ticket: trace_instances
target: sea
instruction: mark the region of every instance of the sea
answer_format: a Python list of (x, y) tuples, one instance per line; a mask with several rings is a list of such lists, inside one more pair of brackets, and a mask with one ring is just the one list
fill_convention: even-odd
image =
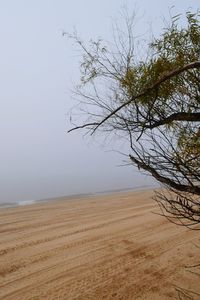
[(40, 202), (44, 202), (66, 200), (81, 199), (98, 196), (103, 195), (107, 195), (112, 194), (125, 192), (132, 191), (143, 190), (147, 189), (156, 188), (156, 186), (154, 185), (140, 185), (142, 186), (124, 188), (122, 189), (115, 189), (100, 191), (98, 191), (94, 193), (90, 193), (74, 194), (67, 195), (49, 198), (32, 200), (22, 200), (11, 202), (0, 202), (0, 209), (12, 207), (24, 206), (28, 205), (32, 205)]

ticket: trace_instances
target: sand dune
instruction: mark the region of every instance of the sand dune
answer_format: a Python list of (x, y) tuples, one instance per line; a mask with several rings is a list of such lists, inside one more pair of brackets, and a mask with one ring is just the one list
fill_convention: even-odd
[(93, 197), (94, 198), (51, 202), (0, 210), (0, 299), (9, 300), (30, 300), (43, 299), (47, 300), (96, 299), (178, 299), (174, 285), (180, 286), (198, 291), (199, 277), (187, 272), (184, 266), (194, 264), (200, 261), (200, 250), (194, 245), (199, 243), (199, 232), (186, 229), (170, 223), (164, 218), (152, 213), (157, 211), (156, 204), (150, 199), (153, 191), (147, 190), (138, 192), (119, 193), (114, 195)]

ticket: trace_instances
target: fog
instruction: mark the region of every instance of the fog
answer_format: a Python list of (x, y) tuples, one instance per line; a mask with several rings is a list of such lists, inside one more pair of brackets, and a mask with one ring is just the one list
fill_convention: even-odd
[[(15, 0), (0, 1), (0, 35), (1, 39), (0, 72), (0, 80), (1, 84), (0, 95), (1, 108), (0, 113), (0, 136), (1, 140), (0, 153), (0, 202), (11, 202), (21, 200), (41, 199), (66, 195), (140, 186), (154, 183), (151, 178), (139, 173), (137, 169), (130, 166), (119, 166), (125, 164), (123, 155), (113, 151), (116, 147), (110, 141), (106, 146), (102, 139), (87, 137), (83, 137), (83, 132), (66, 133), (70, 127), (68, 113), (74, 102), (71, 91), (79, 79), (79, 64), (80, 58), (72, 42), (62, 35), (63, 30), (71, 33), (75, 27), (85, 40), (101, 36), (107, 40), (111, 39), (111, 24), (114, 18), (118, 18), (123, 2), (118, 0), (109, 0), (96, 1), (92, 0), (56, 1), (44, 0), (16, 1)], [(138, 33), (146, 32), (150, 26), (154, 33), (158, 34), (163, 26), (163, 18), (169, 16), (169, 8), (175, 4), (174, 13), (183, 12), (190, 7), (194, 9), (198, 7), (198, 1), (169, 1), (141, 0), (135, 3), (131, 1), (125, 1), (130, 10), (137, 9), (141, 24)], [(128, 144), (122, 141), (116, 145), (117, 149), (125, 153), (129, 153)]]

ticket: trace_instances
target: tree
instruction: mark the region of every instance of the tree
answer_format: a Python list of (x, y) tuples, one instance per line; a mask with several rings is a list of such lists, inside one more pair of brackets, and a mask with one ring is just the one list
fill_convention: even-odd
[(181, 15), (174, 16), (158, 38), (154, 38), (146, 45), (142, 42), (138, 45), (138, 38), (134, 36), (134, 18), (126, 16), (125, 20), (127, 29), (126, 33), (120, 31), (119, 26), (114, 32), (114, 41), (105, 43), (100, 39), (90, 42), (89, 47), (85, 45), (76, 33), (71, 36), (78, 44), (83, 54), (83, 59), (80, 65), (81, 75), (81, 81), (75, 90), (79, 98), (79, 111), (84, 112), (85, 118), (82, 125), (74, 125), (70, 132), (77, 129), (85, 128), (87, 132), (93, 134), (98, 131), (102, 131), (106, 134), (111, 133), (128, 138), (131, 152), (129, 156), (131, 163), (152, 176), (165, 188), (155, 192), (154, 198), (158, 203), (161, 209), (161, 213), (174, 222), (197, 229), (200, 222), (200, 17), (200, 11), (193, 13), (189, 10), (186, 14), (187, 25), (180, 27)]

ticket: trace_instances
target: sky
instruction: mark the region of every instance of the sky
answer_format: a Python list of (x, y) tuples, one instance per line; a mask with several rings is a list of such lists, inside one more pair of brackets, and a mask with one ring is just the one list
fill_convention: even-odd
[[(0, 0), (0, 36), (1, 40), (0, 55), (0, 140), (0, 202), (12, 202), (22, 200), (35, 200), (66, 195), (140, 186), (153, 183), (152, 179), (140, 173), (131, 166), (121, 166), (124, 162), (124, 157), (113, 150), (116, 146), (111, 143), (106, 144), (97, 138), (84, 137), (82, 132), (66, 133), (70, 128), (68, 112), (74, 104), (72, 93), (73, 87), (80, 79), (79, 66), (80, 59), (72, 42), (62, 35), (62, 31), (73, 32), (74, 27), (85, 41), (98, 36), (108, 40), (112, 38), (111, 27), (113, 20), (117, 19), (124, 4), (132, 11), (136, 9), (141, 21), (138, 31), (145, 32), (150, 26), (155, 34), (159, 34), (163, 26), (163, 18), (169, 18), (169, 8), (173, 6), (173, 13), (183, 13), (189, 8), (198, 9), (198, 1), (194, 0), (159, 1), (151, 0), (130, 1), (110, 0), (75, 0), (71, 1), (63, 0)], [(121, 141), (120, 151), (129, 153), (128, 145)]]

